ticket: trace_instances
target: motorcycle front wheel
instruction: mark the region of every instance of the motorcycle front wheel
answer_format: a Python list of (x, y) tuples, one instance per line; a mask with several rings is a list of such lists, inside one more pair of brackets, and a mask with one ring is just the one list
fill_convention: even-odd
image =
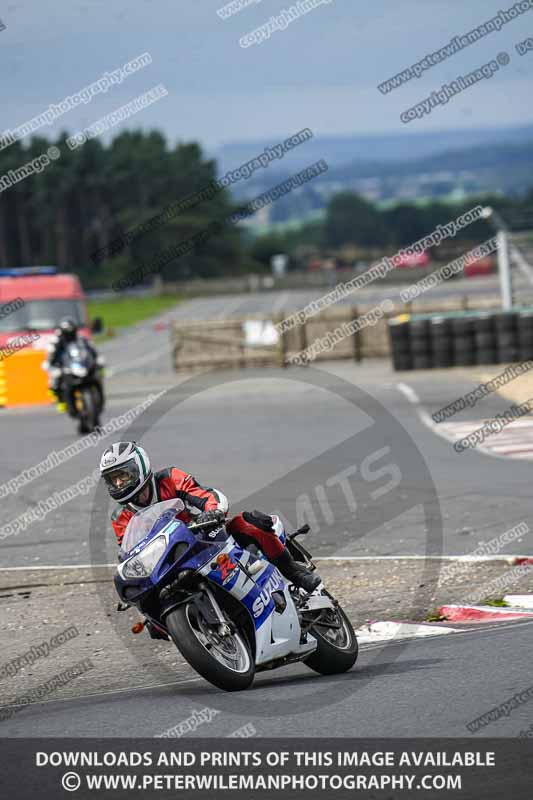
[(225, 635), (221, 635), (205, 622), (200, 610), (191, 602), (177, 608), (166, 616), (165, 623), (175, 645), (185, 659), (201, 676), (214, 685), (227, 691), (238, 691), (248, 688), (254, 680), (255, 666), (247, 640), (239, 631)]
[(90, 388), (85, 388), (80, 391), (80, 403), (81, 408), (78, 411), (79, 417), (78, 432), (81, 434), (85, 434), (90, 433), (94, 430), (96, 421), (95, 412), (95, 406), (93, 394)]
[(358, 655), (358, 645), (357, 638), (350, 621), (340, 606), (336, 606), (332, 610), (328, 609), (322, 617), (310, 628), (310, 632), (317, 640), (317, 649), (303, 662), (309, 667), (319, 673), (326, 675), (338, 674), (348, 671), (356, 662)]

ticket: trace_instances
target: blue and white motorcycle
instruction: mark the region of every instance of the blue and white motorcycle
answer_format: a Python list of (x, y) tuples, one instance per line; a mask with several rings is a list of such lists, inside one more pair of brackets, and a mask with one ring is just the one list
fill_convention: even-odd
[[(321, 585), (310, 595), (292, 585), (256, 548), (242, 549), (221, 523), (216, 521), (186, 524), (177, 517), (185, 508), (180, 498), (156, 503), (133, 516), (128, 525), (123, 539), (115, 582), (117, 591), (124, 604), (138, 607), (150, 626), (164, 638), (170, 638), (190, 665), (209, 682), (228, 691), (245, 689), (251, 685), (256, 671), (270, 669), (301, 661), (320, 674), (344, 673), (353, 666), (358, 656), (358, 644), (352, 625), (338, 603)], [(314, 569), (310, 554), (296, 542), (296, 537), (309, 531), (307, 526), (287, 536), (280, 519), (273, 516), (276, 533), (289, 549), (294, 558)]]

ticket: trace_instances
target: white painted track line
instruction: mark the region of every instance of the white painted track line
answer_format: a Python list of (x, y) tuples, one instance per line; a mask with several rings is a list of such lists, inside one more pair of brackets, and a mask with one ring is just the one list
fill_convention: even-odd
[[(501, 458), (510, 458), (526, 460), (533, 460), (533, 418), (519, 418), (512, 422), (498, 433), (494, 433), (481, 444), (470, 450), (485, 455)], [(420, 420), (434, 433), (452, 443), (464, 438), (474, 431), (482, 427), (487, 418), (477, 420), (435, 423), (427, 411), (422, 408), (420, 400), (414, 389), (406, 383), (396, 383), (396, 388), (415, 406)]]
[[(318, 556), (312, 559), (316, 562), (323, 561), (362, 562), (367, 561), (395, 561), (402, 560), (425, 561), (444, 561), (477, 562), (502, 561), (512, 564), (517, 559), (533, 558), (531, 554), (516, 555), (506, 554), (477, 556), (467, 555), (409, 555), (397, 554), (399, 555), (371, 556)], [(2, 567), (2, 572), (61, 570), (97, 569), (106, 568), (116, 568), (118, 562), (106, 564), (91, 564), (49, 565), (6, 567)]]

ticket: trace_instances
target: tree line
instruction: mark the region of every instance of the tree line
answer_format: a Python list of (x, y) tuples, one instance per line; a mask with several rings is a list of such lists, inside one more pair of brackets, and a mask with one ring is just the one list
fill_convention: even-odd
[[(225, 222), (239, 207), (228, 188), (208, 193), (203, 191), (217, 179), (217, 162), (206, 157), (197, 143), (180, 143), (171, 148), (161, 132), (123, 132), (106, 145), (94, 138), (73, 151), (66, 145), (67, 132), (52, 142), (43, 137), (33, 137), (27, 146), (17, 141), (0, 152), (0, 267), (53, 264), (63, 270), (78, 273), (86, 289), (108, 286), (127, 276), (134, 268), (150, 262), (160, 251), (192, 238), (215, 222)], [(305, 268), (308, 253), (333, 253), (344, 246), (395, 248), (410, 244), (481, 202), (477, 197), (454, 205), (435, 201), (422, 206), (404, 202), (382, 209), (352, 192), (341, 192), (330, 199), (321, 218), (281, 232), (253, 236), (248, 229), (230, 223), (222, 225), (217, 235), (206, 239), (191, 251), (161, 268), (162, 280), (217, 277), (270, 270), (270, 256), (281, 251), (290, 254), (290, 268)], [(96, 262), (93, 253), (106, 249), (118, 238), (196, 192), (205, 198), (185, 208), (182, 213), (170, 215), (167, 222), (128, 242), (124, 250)], [(533, 188), (523, 199), (485, 198), (481, 201), (504, 213), (530, 213), (533, 222)], [(53, 145), (61, 154), (42, 170), (14, 182), (22, 167), (48, 152)], [(478, 220), (456, 238), (481, 241), (493, 234), (490, 223)], [(298, 203), (298, 196), (287, 195), (282, 201)], [(9, 188), (1, 178), (11, 175)]]
[[(223, 188), (180, 214), (173, 215), (165, 224), (133, 241), (119, 254), (99, 262), (92, 257), (96, 251), (106, 248), (119, 236), (162, 211), (178, 199), (199, 192), (216, 179), (216, 162), (204, 156), (198, 143), (185, 143), (169, 148), (164, 136), (155, 132), (123, 132), (106, 147), (97, 139), (87, 141), (82, 147), (72, 150), (66, 144), (67, 132), (52, 142), (36, 136), (26, 148), (18, 141), (0, 152), (0, 177), (19, 174), (21, 167), (38, 158), (53, 145), (59, 149), (61, 155), (41, 171), (26, 177), (0, 192), (0, 266), (10, 266), (54, 264), (62, 270), (77, 272), (86, 288), (108, 286), (128, 273), (134, 266), (148, 262), (160, 251), (205, 229), (213, 221), (223, 221), (237, 208), (229, 192)], [(196, 276), (219, 276), (244, 270), (244, 252), (240, 230), (233, 225), (222, 226), (220, 233), (177, 261), (166, 266), (162, 272), (163, 279), (174, 280)]]
[[(523, 198), (496, 196), (469, 197), (455, 203), (432, 201), (422, 204), (400, 202), (383, 209), (355, 193), (344, 191), (334, 195), (329, 201), (322, 217), (303, 224), (297, 228), (288, 228), (266, 233), (255, 240), (251, 247), (252, 257), (266, 267), (274, 253), (286, 252), (291, 255), (290, 269), (301, 269), (312, 254), (337, 257), (337, 261), (342, 263), (346, 252), (358, 252), (361, 258), (374, 257), (377, 249), (389, 254), (408, 246), (428, 235), (440, 225), (445, 225), (478, 205), (489, 206), (496, 210), (509, 226), (533, 231), (533, 187)], [(479, 243), (494, 235), (494, 225), (489, 219), (480, 219), (458, 232), (453, 241), (438, 249), (444, 254), (450, 249), (464, 251), (472, 244)]]

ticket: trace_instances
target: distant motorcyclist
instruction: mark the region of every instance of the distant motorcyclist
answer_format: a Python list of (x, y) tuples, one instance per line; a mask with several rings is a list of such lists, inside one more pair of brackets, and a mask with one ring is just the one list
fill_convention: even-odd
[[(72, 319), (64, 318), (56, 329), (55, 334), (48, 347), (48, 357), (43, 366), (49, 374), (49, 389), (55, 396), (58, 404), (65, 406), (71, 416), (75, 415), (72, 398), (69, 393), (64, 391), (63, 372), (63, 359), (67, 346), (72, 343), (81, 342), (91, 353), (99, 367), (104, 365), (104, 359), (97, 352), (90, 342), (78, 334), (78, 327)], [(101, 411), (104, 406), (104, 396), (102, 382), (97, 380), (98, 389), (101, 396)]]
[[(178, 515), (185, 522), (225, 521), (228, 510), (228, 500), (220, 491), (202, 486), (188, 473), (176, 467), (169, 467), (154, 473), (146, 449), (134, 442), (117, 442), (106, 449), (101, 458), (100, 469), (110, 496), (119, 504), (112, 516), (112, 526), (120, 546), (128, 523), (134, 514), (152, 504), (169, 499), (179, 498), (185, 503), (185, 510)], [(320, 577), (295, 560), (274, 531), (272, 517), (258, 512), (249, 513), (245, 511), (228, 521), (225, 527), (241, 546), (255, 544), (289, 581), (308, 592), (314, 591), (322, 581)]]

